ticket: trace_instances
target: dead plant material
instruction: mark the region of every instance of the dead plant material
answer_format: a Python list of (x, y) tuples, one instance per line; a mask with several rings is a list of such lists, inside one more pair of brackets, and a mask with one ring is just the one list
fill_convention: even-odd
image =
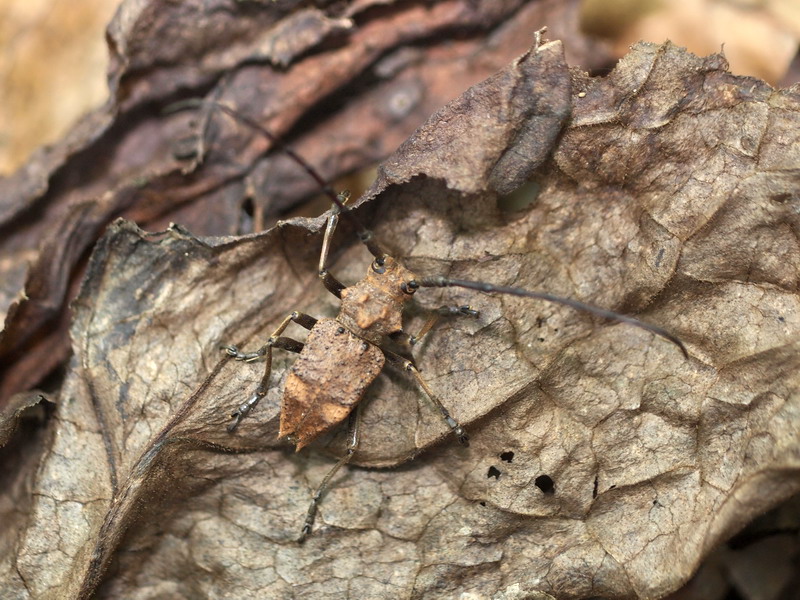
[[(23, 597), (140, 597), (155, 589), (204, 596), (449, 598), (465, 592), (500, 597), (662, 597), (685, 582), (708, 551), (756, 515), (798, 491), (799, 249), (797, 242), (800, 150), (797, 93), (728, 74), (723, 57), (697, 58), (671, 45), (639, 45), (605, 78), (567, 69), (559, 42), (540, 47), (537, 60), (519, 60), (441, 109), (382, 165), (377, 181), (359, 203), (358, 214), (415, 272), (549, 290), (667, 326), (688, 345), (690, 359), (638, 329), (604, 323), (562, 307), (462, 290), (427, 290), (427, 305), (468, 304), (481, 311), (481, 319), (453, 321), (431, 334), (416, 354), (427, 381), (471, 434), (470, 448), (439, 442), (448, 430), (402, 378), (383, 374), (367, 392), (361, 443), (354, 465), (397, 469), (352, 468), (331, 489), (316, 520), (321, 532), (296, 546), (297, 512), (341, 450), (344, 435), (316, 442), (299, 455), (276, 443), (280, 394), (290, 357), (276, 357), (271, 392), (233, 436), (225, 430), (229, 414), (259, 379), (262, 367), (220, 362), (219, 342), (259, 343), (292, 308), (318, 316), (336, 314), (335, 300), (317, 283), (316, 266), (324, 218), (293, 220), (256, 235), (194, 240), (174, 234), (157, 241), (126, 221), (116, 222), (96, 246), (77, 302), (72, 330), (74, 360), (41, 447), (41, 460), (4, 475), (3, 588)], [(346, 284), (358, 280), (370, 259), (345, 226), (335, 240), (331, 266)], [(528, 179), (523, 208), (505, 209), (510, 189)]]

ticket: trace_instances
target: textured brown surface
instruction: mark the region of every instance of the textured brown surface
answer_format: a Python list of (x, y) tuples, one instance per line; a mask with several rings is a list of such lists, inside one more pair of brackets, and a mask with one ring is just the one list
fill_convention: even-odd
[(281, 404), (279, 437), (291, 435), (297, 439), (296, 448), (300, 449), (345, 419), (383, 368), (385, 360), (379, 348), (364, 341), (343, 327), (335, 319), (321, 319), (310, 332), (303, 350), (289, 371)]
[(393, 258), (387, 256), (383, 267), (384, 272), (380, 274), (374, 273), (370, 267), (362, 279), (342, 292), (342, 304), (340, 314), (337, 318), (355, 333), (377, 344), (385, 343), (387, 337), (403, 330), (403, 313), (412, 297), (402, 291), (401, 285), (415, 278), (414, 274)]
[[(362, 447), (321, 504), (316, 532), (301, 546), (294, 544), (310, 494), (342, 451), (342, 437), (321, 441), (299, 454), (276, 444), (282, 383), (295, 355), (276, 358), (270, 393), (233, 436), (225, 431), (229, 413), (256, 385), (262, 366), (221, 362), (220, 343), (258, 346), (290, 309), (333, 317), (339, 306), (318, 282), (316, 272), (323, 219), (298, 219), (257, 235), (197, 241), (178, 235), (153, 239), (125, 221), (114, 224), (92, 255), (71, 332), (75, 356), (53, 415), (14, 447), (14, 468), (3, 468), (0, 578), (16, 597), (75, 597), (98, 587), (97, 597), (207, 596), (353, 598), (542, 597), (658, 598), (680, 587), (714, 547), (757, 515), (798, 491), (800, 273), (797, 92), (730, 75), (721, 56), (697, 58), (671, 45), (639, 45), (609, 74), (595, 78), (567, 68), (558, 42), (538, 48), (441, 110), (384, 164), (357, 212), (413, 271), (543, 289), (637, 316), (670, 329), (688, 345), (688, 360), (673, 346), (642, 331), (523, 299), (460, 291), (424, 290), (415, 299), (426, 307), (470, 303), (481, 318), (441, 323), (415, 352), (424, 378), (472, 436), (470, 448), (458, 447), (436, 413), (403, 377), (382, 374), (366, 395)], [(344, 226), (337, 236), (330, 269), (348, 285), (361, 278), (371, 259)], [(530, 177), (512, 211), (502, 185)]]
[(119, 0), (52, 0), (45, 2), (34, 0), (0, 0), (0, 115), (0, 175), (6, 175), (21, 167), (37, 147), (57, 142), (84, 113), (103, 104), (109, 94), (105, 79), (109, 52), (103, 34), (118, 5)]

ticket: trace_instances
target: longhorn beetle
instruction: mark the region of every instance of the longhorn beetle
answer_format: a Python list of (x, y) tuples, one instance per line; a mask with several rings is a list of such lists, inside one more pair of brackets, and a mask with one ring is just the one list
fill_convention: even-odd
[[(346, 452), (329, 471), (313, 494), (300, 535), (300, 542), (310, 533), (320, 500), (336, 473), (351, 460), (359, 445), (360, 402), (365, 392), (387, 363), (410, 376), (422, 392), (438, 410), (443, 420), (462, 444), (468, 445), (468, 434), (423, 379), (412, 356), (412, 349), (441, 316), (478, 317), (480, 313), (468, 306), (443, 306), (433, 312), (417, 334), (411, 335), (403, 329), (402, 312), (420, 288), (457, 287), (537, 299), (568, 306), (597, 316), (642, 328), (675, 344), (688, 359), (688, 352), (681, 341), (663, 328), (615, 312), (544, 292), (436, 276), (420, 277), (389, 255), (347, 205), (349, 194), (335, 192), (312, 166), (263, 126), (223, 104), (201, 100), (183, 102), (178, 108), (206, 105), (225, 113), (267, 138), (277, 148), (285, 153), (316, 181), (333, 203), (323, 237), (318, 274), (326, 289), (342, 301), (339, 313), (335, 318), (316, 318), (294, 310), (284, 318), (263, 346), (254, 351), (244, 352), (231, 345), (221, 347), (234, 360), (248, 362), (265, 359), (264, 374), (257, 388), (234, 412), (228, 430), (232, 433), (267, 393), (272, 363), (272, 351), (276, 348), (300, 354), (287, 375), (281, 404), (279, 438), (287, 438), (299, 450), (347, 419), (349, 430)], [(349, 288), (335, 278), (327, 268), (332, 237), (341, 216), (347, 219), (374, 258), (364, 279)], [(292, 322), (310, 331), (304, 344), (282, 334)]]

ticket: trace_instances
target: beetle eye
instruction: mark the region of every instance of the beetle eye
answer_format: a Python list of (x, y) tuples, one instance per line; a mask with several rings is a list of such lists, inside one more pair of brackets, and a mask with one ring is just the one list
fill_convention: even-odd
[(385, 264), (385, 257), (379, 257), (374, 260), (372, 264), (372, 270), (376, 273), (381, 274), (385, 273), (386, 269)]
[(414, 280), (402, 283), (400, 287), (402, 292), (409, 295), (413, 295), (419, 287), (419, 284)]

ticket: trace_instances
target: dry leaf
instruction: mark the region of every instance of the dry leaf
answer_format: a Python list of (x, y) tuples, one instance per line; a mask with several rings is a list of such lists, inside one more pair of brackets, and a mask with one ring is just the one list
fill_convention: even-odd
[[(343, 448), (340, 434), (296, 454), (276, 440), (279, 394), (292, 356), (277, 355), (271, 393), (233, 436), (225, 431), (230, 412), (255, 387), (262, 366), (220, 362), (219, 343), (256, 347), (291, 309), (329, 317), (338, 307), (315, 277), (322, 219), (297, 220), (256, 236), (194, 239), (176, 230), (159, 241), (126, 222), (115, 224), (95, 249), (75, 312), (72, 366), (47, 429), (26, 421), (3, 457), (0, 579), (6, 597), (86, 597), (99, 586), (98, 597), (458, 597), (659, 597), (679, 587), (716, 543), (797, 489), (798, 159), (797, 94), (731, 75), (718, 55), (701, 60), (670, 46), (639, 46), (606, 78), (567, 71), (558, 43), (544, 45), (441, 110), (388, 160), (357, 213), (414, 270), (543, 289), (641, 316), (671, 329), (689, 345), (691, 359), (648, 333), (528, 300), (458, 291), (420, 291), (421, 304), (470, 303), (481, 311), (480, 319), (442, 322), (417, 352), (424, 376), (473, 436), (469, 450), (457, 446), (434, 411), (402, 375), (387, 370), (368, 392), (358, 465), (341, 474), (322, 504), (316, 530), (303, 547), (294, 543), (311, 493)], [(387, 2), (361, 1), (335, 18), (313, 11), (277, 18), (250, 5), (250, 20), (229, 20), (234, 13), (141, 2), (125, 4), (112, 34), (121, 60), (115, 81), (118, 116), (98, 112), (60, 146), (13, 181), (3, 215), (11, 256), (36, 256), (29, 275), (13, 260), (5, 261), (4, 299), (14, 298), (26, 276), (29, 299), (10, 311), (3, 343), (16, 391), (58, 362), (58, 331), (51, 331), (82, 253), (111, 216), (123, 212), (152, 224), (174, 217), (199, 234), (238, 232), (244, 177), (280, 188), (270, 197), (253, 198), (264, 209), (314, 185), (283, 158), (252, 163), (267, 144), (218, 117), (209, 118), (205, 164), (185, 179), (168, 149), (188, 117), (155, 118), (140, 109), (185, 87), (200, 86), (250, 58), (303, 65), (283, 80), (267, 69), (239, 68), (212, 92), (285, 132), (331, 87), (353, 79), (369, 62), (363, 43), (392, 48), (458, 23), (466, 27), (513, 15), (513, 4), (442, 2), (422, 22), (416, 5), (385, 22), (363, 16)], [(393, 83), (378, 91), (390, 113), (367, 117), (374, 95), (359, 95), (353, 105), (297, 139), (304, 156), (339, 155), (325, 175), (354, 166), (366, 154), (380, 150), (451, 84), (493, 69), (489, 51), (514, 38), (541, 3), (531, 4), (476, 54), (469, 41), (448, 45), (450, 63), (402, 49), (379, 63)], [(332, 269), (348, 284), (361, 278), (370, 261), (351, 233), (341, 228)], [(17, 395), (2, 411), (4, 438), (28, 398)], [(314, 47), (353, 30), (353, 46), (334, 47), (335, 60)], [(530, 177), (523, 209), (511, 211), (505, 194)], [(171, 36), (170, 31), (190, 31), (210, 32), (237, 26), (236, 36)], [(333, 64), (338, 78), (304, 90)], [(60, 220), (29, 220), (32, 206)], [(468, 55), (480, 68), (453, 70)], [(109, 159), (80, 175), (103, 152)], [(419, 326), (422, 315), (409, 315), (409, 330)], [(357, 129), (374, 143), (358, 144)]]
[[(599, 322), (565, 308), (516, 298), (459, 291), (420, 291), (421, 304), (468, 303), (481, 311), (480, 319), (443, 322), (417, 352), (424, 377), (471, 433), (472, 446), (458, 447), (434, 411), (400, 373), (383, 374), (367, 394), (362, 443), (355, 462), (362, 467), (402, 465), (395, 469), (353, 468), (339, 476), (321, 506), (316, 531), (303, 546), (294, 543), (310, 495), (341, 450), (341, 435), (296, 454), (275, 439), (282, 378), (294, 357), (277, 355), (270, 394), (234, 435), (224, 429), (231, 411), (256, 386), (261, 366), (219, 361), (220, 342), (255, 347), (293, 308), (319, 316), (335, 314), (336, 304), (316, 279), (322, 218), (293, 220), (259, 235), (195, 240), (177, 231), (157, 242), (127, 222), (115, 223), (94, 252), (75, 312), (72, 332), (75, 355), (39, 469), (19, 472), (9, 498), (24, 509), (4, 511), (19, 532), (4, 535), (3, 582), (16, 597), (87, 597), (101, 580), (98, 597), (194, 596), (451, 598), (466, 593), (488, 598), (659, 597), (680, 587), (715, 544), (798, 489), (798, 216), (797, 95), (729, 74), (721, 56), (698, 59), (673, 46), (638, 45), (607, 78), (568, 71), (558, 42), (541, 46), (442, 109), (387, 161), (357, 212), (414, 271), (543, 289), (639, 316), (679, 334), (691, 351), (687, 361), (673, 345), (629, 326)], [(332, 270), (347, 284), (361, 278), (370, 260), (345, 227), (337, 236)], [(530, 206), (504, 211), (502, 193), (530, 176)]]

